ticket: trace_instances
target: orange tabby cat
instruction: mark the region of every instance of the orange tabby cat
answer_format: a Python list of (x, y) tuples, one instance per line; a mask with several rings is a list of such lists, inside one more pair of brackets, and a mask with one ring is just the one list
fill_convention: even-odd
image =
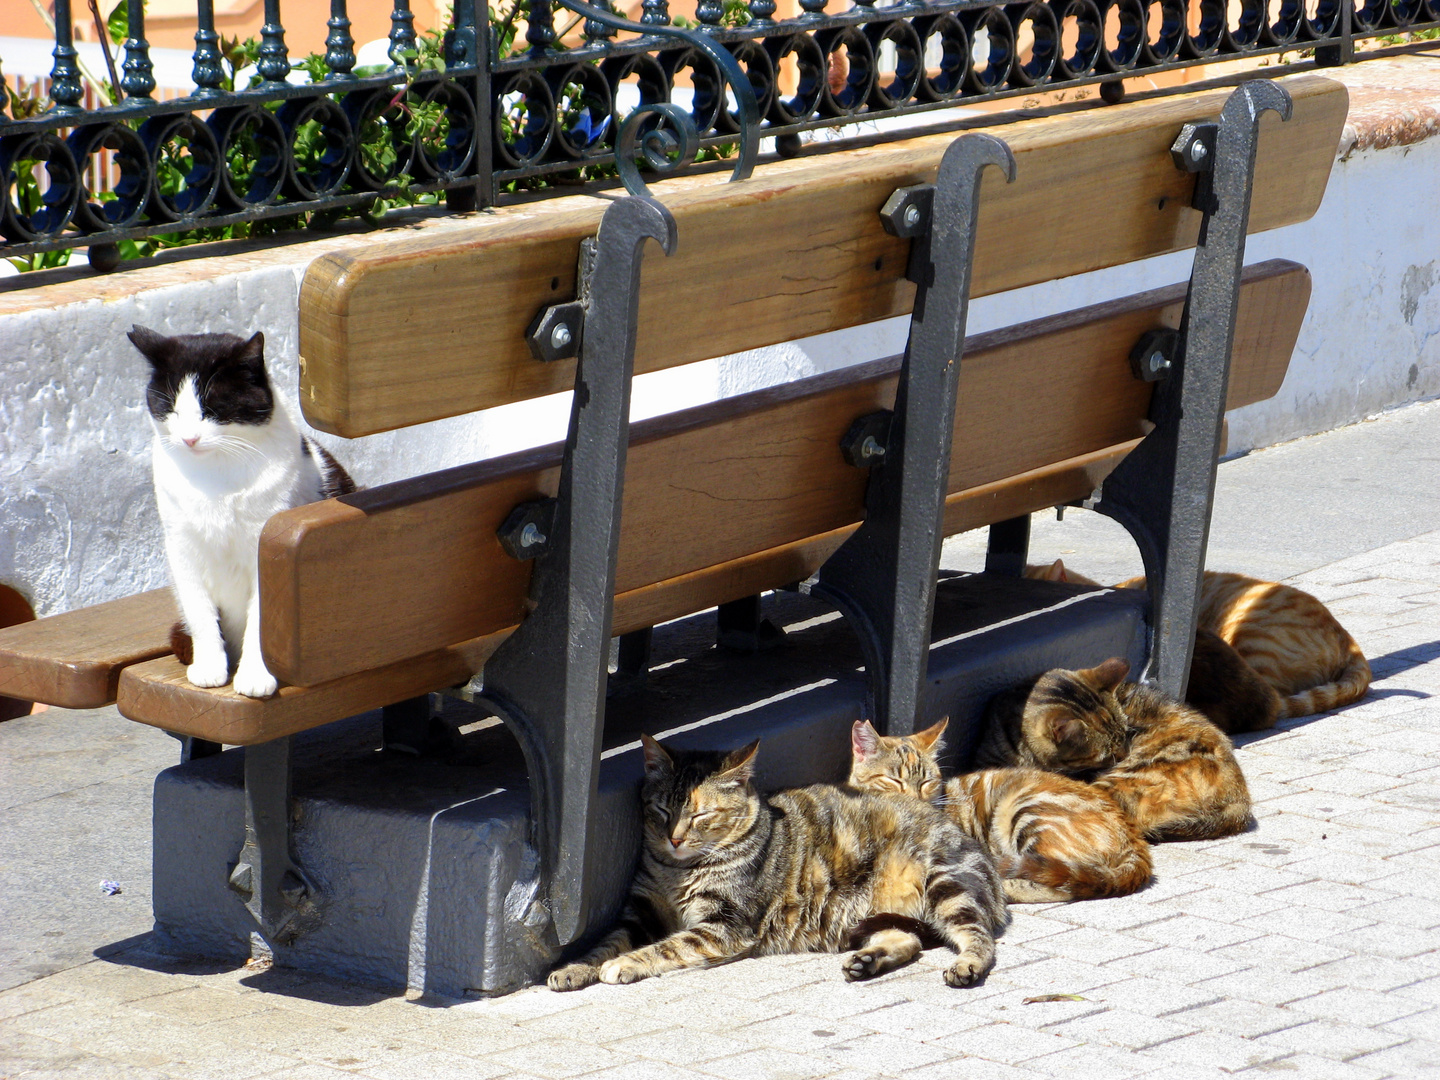
[[(1319, 600), (1298, 588), (1234, 573), (1205, 571), (1196, 625), (1211, 631), (1236, 650), (1240, 656), (1280, 697), (1278, 716), (1299, 717), (1335, 709), (1360, 699), (1368, 688), (1373, 673), (1359, 645)], [(1027, 566), (1026, 577), (1094, 585), (1098, 583), (1067, 570), (1060, 559), (1048, 566)], [(1118, 583), (1117, 588), (1145, 589), (1147, 580), (1142, 576)]]
[(857, 721), (852, 730), (852, 766), (849, 785), (865, 790), (903, 794), (936, 803), (996, 861), (1008, 900), (1019, 903), (1055, 902), (1131, 894), (1147, 885), (1151, 875), (1150, 851), (1133, 823), (1121, 812), (1113, 800), (1095, 786), (1051, 772), (1030, 768), (991, 769), (954, 777), (942, 785), (938, 760), (947, 719), (907, 737), (881, 737), (867, 721)]
[(1113, 658), (1094, 668), (1077, 670), (1055, 669), (992, 699), (976, 760), (982, 766), (1029, 764), (1063, 773), (1093, 776), (1094, 786), (1106, 792), (1149, 841), (1216, 838), (1244, 831), (1250, 820), (1250, 795), (1228, 737), (1199, 712), (1148, 687), (1123, 681), (1130, 667), (1124, 659)]

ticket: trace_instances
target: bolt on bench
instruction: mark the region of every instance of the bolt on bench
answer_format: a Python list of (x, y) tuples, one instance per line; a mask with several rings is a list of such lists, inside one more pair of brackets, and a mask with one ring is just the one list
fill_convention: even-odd
[[(1308, 272), (1283, 260), (1243, 268), (1245, 234), (1308, 219), (1320, 204), (1347, 108), (1344, 87), (1316, 76), (1014, 122), (989, 135), (934, 136), (769, 166), (745, 183), (675, 182), (662, 198), (582, 199), (534, 216), (519, 212), (455, 233), (321, 258), (308, 272), (301, 295), (302, 407), (317, 428), (351, 438), (576, 388), (568, 442), (387, 485), (276, 515), (261, 538), (262, 643), (282, 690), (265, 701), (191, 686), (163, 639), (174, 611), (152, 593), (0, 632), (0, 693), (86, 708), (116, 699), (124, 716), (184, 736), (192, 762), (161, 776), (156, 795), (156, 924), (180, 944), (223, 952), (258, 928), (286, 961), (446, 992), (513, 989), (611, 916), (636, 852), (633, 732), (701, 728), (704, 740), (728, 743), (755, 724), (774, 745), (768, 777), (788, 784), (835, 778), (842, 727), (864, 710), (895, 734), (949, 711), (961, 727), (995, 688), (1090, 648), (1129, 653), (1168, 692), (1184, 689), (1224, 411), (1272, 396), (1283, 379), (1310, 293)], [(291, 812), (291, 736), (384, 706), (389, 737), (429, 711), (423, 695), (452, 687), (500, 716), (523, 750), (527, 797), (497, 730), (486, 736), (510, 779), (469, 788), (442, 777), (415, 826), (374, 825), (410, 797), (402, 791), (303, 790), (298, 827)], [(908, 353), (629, 425), (630, 375), (912, 313)], [(1031, 512), (1078, 501), (1115, 517), (1136, 537), (1153, 590), (1147, 630), (1142, 599), (1021, 581)], [(606, 701), (611, 636), (621, 634), (620, 675), (642, 682), (653, 627), (718, 605), (721, 640), (757, 647), (775, 635), (760, 619), (759, 593), (788, 587), (804, 612), (839, 608), (848, 624), (792, 634), (793, 648), (657, 673), (650, 691)], [(965, 339), (967, 299), (1194, 247), (1191, 282)], [(936, 585), (942, 537), (991, 525), (987, 574)], [(376, 830), (353, 850), (394, 841), (388, 867), (360, 885), (338, 807), (356, 805)], [(239, 765), (219, 745), (243, 745), (243, 848)], [(345, 741), (314, 731), (306, 746)]]

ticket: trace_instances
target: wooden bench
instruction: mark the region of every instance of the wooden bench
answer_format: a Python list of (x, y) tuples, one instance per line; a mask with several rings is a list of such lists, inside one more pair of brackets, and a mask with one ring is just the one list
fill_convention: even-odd
[[(261, 541), (262, 645), (282, 690), (264, 701), (192, 686), (158, 634), (173, 616), (154, 593), (0, 632), (0, 693), (86, 708), (116, 697), (123, 715), (207, 743), (256, 746), (254, 787), (283, 792), (284, 736), (465, 682), (485, 692), (484, 663), (526, 619), (537, 587), (529, 563), (511, 556), (498, 536), (515, 510), (557, 496), (564, 449), (554, 445), (395, 483), (276, 515)], [(991, 525), (994, 565), (1017, 569), (1029, 512), (1089, 498), (1137, 446), (1167, 498), (1183, 480), (1209, 504), (1221, 412), (1273, 396), (1284, 376), (1310, 292), (1305, 268), (1276, 260), (1231, 275), (1238, 292), (1229, 378), (1221, 361), (1211, 427), (1177, 421), (1180, 390), (1135, 374), (1136, 343), (1181, 328), (1187, 285), (1175, 286), (970, 338), (960, 370), (942, 511), (926, 537)], [(868, 471), (848, 464), (838, 449), (856, 421), (894, 408), (901, 358), (891, 358), (656, 418), (629, 429), (607, 633), (630, 634), (683, 615), (813, 578), (867, 516)], [(517, 210), (467, 230), (324, 257), (308, 270), (301, 296), (302, 405), (312, 425), (351, 438), (570, 389), (577, 376), (573, 361), (538, 362), (526, 341), (537, 312), (575, 298), (581, 241), (595, 235), (610, 200), (594, 197)], [(911, 313), (917, 291), (906, 275), (913, 241), (886, 231), (879, 212), (898, 190), (933, 183), (953, 132), (766, 166), (747, 182), (725, 186), (706, 176), (668, 183), (660, 195), (679, 241), (673, 256), (645, 255), (634, 295), (633, 370), (645, 372)], [(1192, 208), (1197, 184), (1171, 154), (1178, 136), (1236, 108), (1227, 89), (1033, 118), (995, 129), (1014, 155), (1015, 181), (983, 173), (963, 300), (1196, 246), (1203, 215)], [(1247, 229), (1257, 232), (1305, 220), (1319, 207), (1347, 109), (1344, 87), (1313, 75), (1285, 79), (1294, 114), (1261, 117)], [(537, 819), (562, 822), (541, 835), (561, 943), (584, 933), (585, 790), (584, 762), (598, 735), (567, 730), (520, 733), (531, 768)], [(1183, 680), (1189, 645), (1177, 654), (1170, 611), (1191, 612), (1203, 557), (1205, 532), (1168, 516), (1143, 478), (1106, 488), (1098, 504), (1135, 531), (1155, 581), (1179, 565), (1195, 576), (1156, 597), (1161, 682)], [(280, 814), (268, 837), (251, 828), (240, 864), (270, 863), (268, 890), (295, 866)], [(1246, 221), (1224, 194), (1201, 255), (1241, 259)], [(267, 932), (280, 933), (287, 919), (274, 895), (251, 909)], [(875, 691), (894, 731), (908, 723), (890, 688)], [(136, 631), (114, 633), (119, 604)], [(877, 656), (875, 678), (892, 675), (893, 660)], [(1157, 347), (1190, 378), (1172, 343)], [(1224, 252), (1215, 231), (1238, 227)], [(583, 349), (600, 339), (587, 320)]]

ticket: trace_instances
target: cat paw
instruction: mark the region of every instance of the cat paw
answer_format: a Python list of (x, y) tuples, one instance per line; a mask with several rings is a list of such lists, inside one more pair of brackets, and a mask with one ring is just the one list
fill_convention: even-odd
[(226, 659), (222, 653), (218, 658), (210, 657), (198, 658), (186, 668), (186, 676), (189, 682), (195, 686), (208, 688), (224, 686), (230, 680), (228, 664)]
[(247, 665), (242, 662), (235, 674), (233, 688), (237, 694), (253, 698), (264, 698), (273, 695), (278, 690), (278, 681), (261, 665)]
[(602, 965), (599, 972), (600, 980), (608, 984), (626, 984), (633, 983), (645, 978), (647, 974), (642, 965), (630, 958), (622, 956), (609, 960)]
[(582, 989), (599, 981), (600, 973), (593, 965), (582, 963), (572, 963), (554, 971), (548, 976), (547, 985), (552, 991), (565, 992)]
[(883, 953), (872, 949), (863, 949), (842, 960), (842, 971), (846, 981), (858, 981), (872, 978), (882, 973)]
[(980, 981), (986, 970), (986, 965), (977, 957), (960, 956), (943, 974), (944, 982), (950, 987), (961, 988), (972, 986)]

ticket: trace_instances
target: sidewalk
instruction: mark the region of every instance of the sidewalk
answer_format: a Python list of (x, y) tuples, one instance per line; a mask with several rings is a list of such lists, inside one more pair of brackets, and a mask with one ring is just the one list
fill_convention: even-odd
[[(940, 980), (943, 952), (868, 984), (844, 984), (835, 955), (768, 958), (563, 996), (536, 988), (498, 1000), (414, 1001), (274, 970), (224, 970), (147, 953), (149, 779), (177, 755), (169, 737), (107, 715), (51, 712), (0, 727), (0, 987), (0, 1077), (215, 1078), (482, 1080), (495, 1077), (776, 1080), (1119, 1078), (1198, 1080), (1233, 1075), (1346, 1080), (1440, 1076), (1440, 593), (1440, 402), (1225, 463), (1217, 495), (1212, 565), (1257, 571), (1269, 564), (1324, 600), (1364, 647), (1377, 677), (1368, 698), (1341, 713), (1308, 717), (1236, 741), (1256, 803), (1257, 830), (1219, 842), (1157, 846), (1155, 884), (1137, 896), (1069, 905), (1018, 906), (985, 985), (953, 991)], [(1072, 557), (1076, 569), (1108, 578), (1129, 557), (1102, 521), (1041, 522), (1036, 515), (1035, 558)], [(950, 565), (973, 563), (974, 537), (946, 547)], [(1025, 1004), (1026, 997), (1077, 994), (1080, 1000)], [(121, 896), (102, 896), (100, 878), (121, 880)]]

